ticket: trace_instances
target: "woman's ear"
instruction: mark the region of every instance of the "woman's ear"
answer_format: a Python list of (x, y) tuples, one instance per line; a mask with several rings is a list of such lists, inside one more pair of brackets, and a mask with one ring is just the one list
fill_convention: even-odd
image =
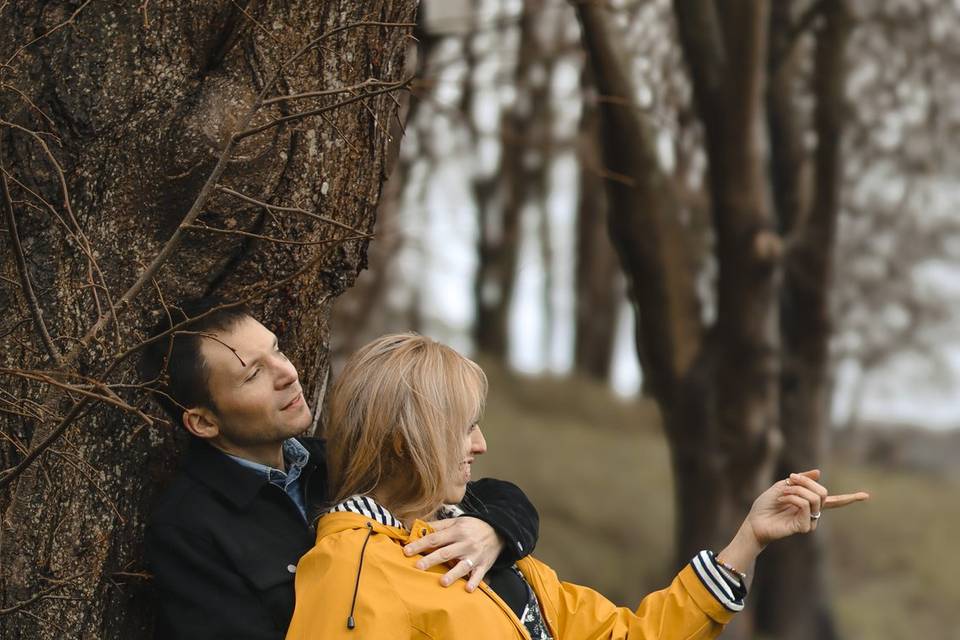
[(184, 411), (182, 415), (182, 421), (184, 426), (189, 433), (197, 437), (205, 439), (215, 438), (219, 433), (219, 423), (216, 416), (213, 411), (204, 407), (194, 407)]
[(392, 448), (393, 452), (397, 459), (403, 460), (405, 456), (406, 447), (402, 435), (399, 433), (394, 433), (392, 440)]

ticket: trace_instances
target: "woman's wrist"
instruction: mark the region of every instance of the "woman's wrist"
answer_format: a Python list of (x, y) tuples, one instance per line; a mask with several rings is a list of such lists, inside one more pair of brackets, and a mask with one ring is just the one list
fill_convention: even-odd
[(765, 547), (756, 538), (750, 525), (745, 521), (741, 526), (734, 538), (724, 549), (717, 554), (718, 561), (729, 566), (736, 574), (751, 574), (756, 559)]

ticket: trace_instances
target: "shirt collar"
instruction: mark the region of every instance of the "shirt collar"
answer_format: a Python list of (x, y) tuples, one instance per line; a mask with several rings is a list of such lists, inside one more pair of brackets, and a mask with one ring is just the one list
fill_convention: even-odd
[(282, 449), (284, 460), (286, 464), (286, 471), (260, 463), (252, 461), (230, 454), (225, 454), (240, 465), (255, 471), (267, 480), (271, 482), (283, 481), (283, 485), (289, 484), (297, 479), (310, 458), (309, 451), (299, 442), (292, 437), (283, 442)]

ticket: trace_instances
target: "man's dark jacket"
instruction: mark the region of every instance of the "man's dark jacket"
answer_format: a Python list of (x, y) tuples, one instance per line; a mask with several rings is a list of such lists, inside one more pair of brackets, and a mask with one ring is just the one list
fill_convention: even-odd
[[(324, 441), (304, 438), (299, 441), (310, 451), (310, 460), (300, 475), (310, 526), (286, 493), (249, 468), (245, 468), (202, 441), (193, 442), (183, 465), (162, 498), (146, 531), (146, 561), (154, 574), (159, 604), (156, 637), (167, 639), (278, 639), (284, 636), (294, 609), (294, 573), (300, 557), (314, 545), (315, 533), (312, 523), (327, 503)], [(528, 554), (536, 543), (539, 522), (536, 510), (519, 488), (507, 482), (485, 479), (468, 485), (467, 514), (488, 522), (504, 538), (505, 548), (497, 564), (510, 563)]]

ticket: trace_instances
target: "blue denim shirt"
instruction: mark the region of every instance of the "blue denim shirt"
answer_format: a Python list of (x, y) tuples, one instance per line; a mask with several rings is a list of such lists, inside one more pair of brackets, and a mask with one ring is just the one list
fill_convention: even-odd
[(281, 488), (288, 495), (300, 512), (306, 522), (307, 518), (304, 493), (299, 480), (302, 471), (309, 459), (309, 452), (303, 445), (293, 438), (283, 441), (283, 456), (287, 468), (286, 472), (255, 462), (232, 455), (225, 454), (239, 464), (255, 471), (264, 477), (269, 482)]

